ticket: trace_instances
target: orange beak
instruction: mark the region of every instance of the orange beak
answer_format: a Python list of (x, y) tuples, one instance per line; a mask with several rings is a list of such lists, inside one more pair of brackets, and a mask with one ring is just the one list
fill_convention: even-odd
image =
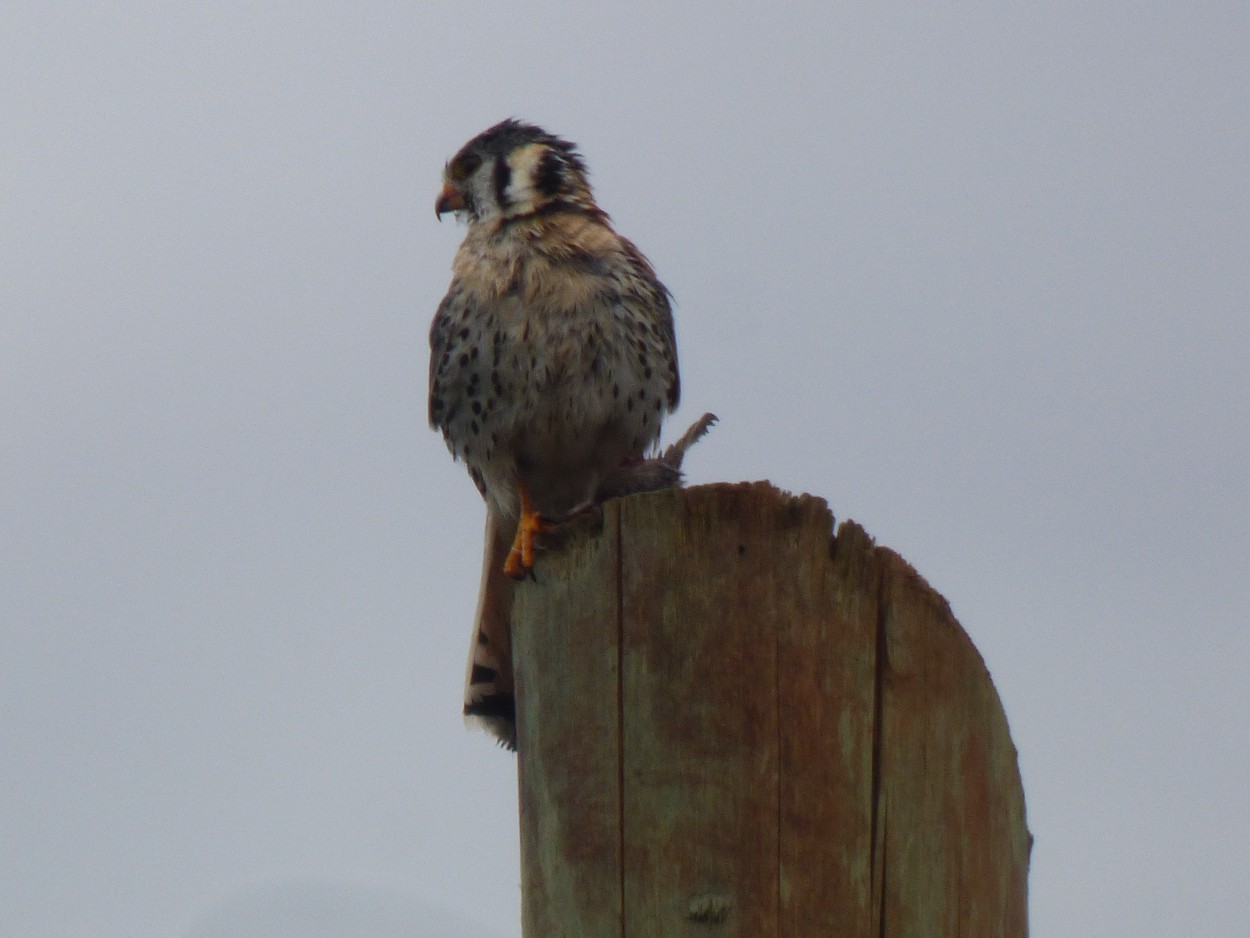
[(436, 201), (435, 208), (437, 218), (448, 212), (460, 210), (465, 207), (461, 193), (450, 183), (445, 183)]

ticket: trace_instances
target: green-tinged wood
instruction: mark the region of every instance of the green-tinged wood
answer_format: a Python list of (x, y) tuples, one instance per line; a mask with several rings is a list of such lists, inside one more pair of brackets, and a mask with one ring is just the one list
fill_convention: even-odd
[(1029, 841), (1016, 757), (999, 700), (980, 657), (941, 599), (906, 563), (848, 522), (833, 536), (833, 519), (821, 499), (786, 495), (761, 483), (712, 486), (633, 497), (604, 505), (602, 521), (540, 556), (535, 581), (520, 585), (513, 619), (518, 698), (524, 937), (603, 938), (881, 936), (1023, 936), (1027, 933), (1026, 888)]
[(778, 797), (777, 625), (789, 618), (792, 592), (784, 584), (798, 559), (792, 545), (773, 545), (776, 509), (769, 503), (722, 501), (705, 490), (683, 498), (636, 498), (621, 502), (623, 730), (624, 933), (628, 935), (706, 935), (709, 919), (729, 911), (716, 933), (737, 938), (776, 936), (778, 864), (776, 812)]
[[(779, 934), (792, 938), (820, 935), (868, 935), (872, 906), (873, 736), (876, 676), (876, 600), (880, 576), (863, 549), (841, 549), (830, 559), (833, 518), (822, 501), (808, 498), (813, 516), (801, 528), (804, 565), (790, 578), (791, 588), (808, 595), (808, 614), (781, 624), (779, 639), (782, 682), (782, 800), (780, 804), (783, 915)], [(840, 542), (867, 547), (870, 543), (861, 530), (844, 526)]]
[[(543, 563), (541, 588), (518, 589), (514, 606), (513, 649), (518, 700), (518, 758), (523, 935), (610, 938), (621, 935), (621, 884), (620, 775), (617, 755), (619, 673), (617, 519), (611, 512), (597, 536), (579, 539)], [(569, 572), (553, 575), (557, 567)]]
[(1030, 841), (1024, 822), (1024, 802), (1015, 753), (1001, 705), (983, 661), (945, 603), (904, 560), (886, 549), (875, 552), (885, 575), (881, 604), (885, 641), (882, 767), (878, 801), (884, 821), (885, 891), (883, 936), (938, 935), (1024, 935), (1027, 931), (1025, 882)]

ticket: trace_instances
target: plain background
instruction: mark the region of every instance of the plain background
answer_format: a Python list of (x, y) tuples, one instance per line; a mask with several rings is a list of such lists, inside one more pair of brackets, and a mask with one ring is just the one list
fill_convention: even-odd
[(911, 561), (950, 601), (993, 672), (1020, 752), (1032, 832), (1031, 919), (1034, 936), (1231, 935), (1245, 928), (1249, 845), (1250, 601), (1250, 14), (1244, 2), (855, 2), (772, 5), (721, 1), (713, 4), (431, 3), (7, 3), (0, 12), (0, 928), (5, 937), (519, 935), (514, 760), (462, 726), (458, 710), (480, 562), (481, 501), (425, 421), (426, 333), (463, 229), (432, 215), (443, 163), (465, 140), (506, 115), (530, 119), (581, 144), (601, 202), (675, 293), (686, 402), (673, 429), (712, 409), (722, 422), (689, 458), (692, 481), (760, 479), (820, 495)]

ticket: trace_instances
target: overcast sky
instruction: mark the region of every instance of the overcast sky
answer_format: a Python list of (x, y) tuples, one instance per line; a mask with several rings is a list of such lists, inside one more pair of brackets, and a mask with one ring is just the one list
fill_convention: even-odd
[(27, 937), (520, 935), (514, 759), (462, 727), (458, 709), (480, 564), (481, 499), (425, 421), (427, 330), (463, 229), (432, 214), (444, 160), (471, 136), (506, 115), (530, 119), (581, 144), (602, 204), (650, 257), (676, 298), (685, 403), (673, 428), (713, 409), (722, 422), (690, 456), (691, 481), (759, 479), (818, 495), (911, 561), (950, 602), (994, 674), (1020, 754), (1034, 845), (1029, 906), (1034, 936), (1231, 935), (1245, 928), (1250, 857), (1250, 311), (1250, 14), (1244, 1), (719, 3), (616, 3), (5, 3), (0, 27), (0, 935)]

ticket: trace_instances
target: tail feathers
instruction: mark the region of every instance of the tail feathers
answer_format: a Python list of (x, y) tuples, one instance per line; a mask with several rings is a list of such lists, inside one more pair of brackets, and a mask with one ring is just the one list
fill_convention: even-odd
[(466, 678), (464, 709), (466, 721), (483, 726), (507, 749), (516, 750), (516, 736), (514, 686), (511, 653), (511, 617), (514, 582), (502, 572), (511, 544), (511, 534), (506, 523), (501, 523), (495, 512), (487, 511), (482, 579)]
[[(464, 707), (465, 721), (484, 726), (506, 749), (515, 750), (517, 746), (514, 678), (511, 650), (511, 619), (515, 582), (503, 572), (512, 541), (513, 526), (488, 507), (482, 578), (467, 671)], [(672, 487), (682, 482), (681, 466), (686, 453), (717, 421), (711, 413), (702, 415), (674, 444), (656, 456), (624, 465), (602, 482), (592, 501), (575, 509), (571, 514), (609, 498)]]

